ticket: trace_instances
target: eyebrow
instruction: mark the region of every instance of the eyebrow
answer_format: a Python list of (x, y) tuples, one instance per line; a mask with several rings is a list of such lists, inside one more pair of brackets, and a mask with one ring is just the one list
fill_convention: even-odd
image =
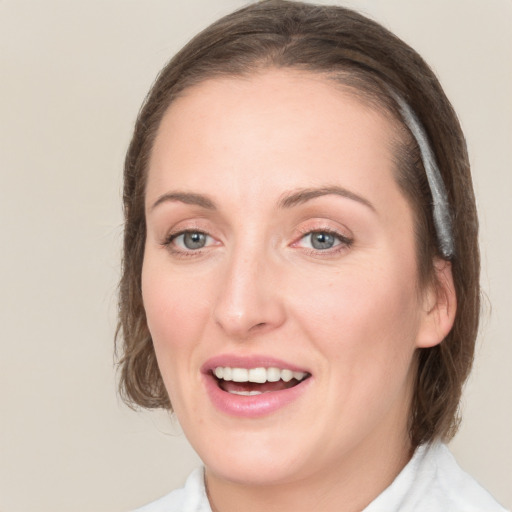
[(151, 210), (153, 210), (158, 206), (163, 203), (168, 201), (173, 202), (180, 202), (186, 204), (194, 205), (210, 210), (216, 210), (217, 208), (215, 204), (211, 199), (206, 196), (201, 194), (181, 192), (171, 192), (163, 195), (159, 197), (151, 207)]
[[(316, 198), (328, 195), (335, 195), (355, 201), (363, 205), (376, 212), (376, 210), (372, 203), (363, 197), (342, 187), (336, 186), (324, 186), (324, 187), (300, 189), (286, 194), (278, 201), (277, 206), (285, 209), (292, 208)], [(183, 192), (169, 192), (159, 197), (151, 207), (151, 211), (164, 202), (178, 202), (198, 206), (208, 210), (218, 210), (215, 202), (207, 196), (202, 194)]]
[(325, 187), (301, 189), (292, 193), (288, 194), (281, 198), (278, 204), (279, 208), (290, 208), (304, 203), (313, 199), (327, 195), (337, 195), (357, 202), (376, 212), (374, 205), (369, 201), (363, 197), (351, 191), (339, 186), (325, 186)]

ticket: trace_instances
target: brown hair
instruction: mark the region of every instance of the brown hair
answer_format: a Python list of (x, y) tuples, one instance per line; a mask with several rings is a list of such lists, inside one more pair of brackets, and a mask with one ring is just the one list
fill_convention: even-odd
[(415, 51), (379, 24), (343, 7), (313, 5), (282, 0), (269, 0), (253, 4), (220, 19), (191, 40), (162, 70), (141, 108), (125, 161), (123, 202), (125, 218), (124, 253), (119, 296), (119, 322), (116, 340), (121, 340), (120, 377), (120, 393), (129, 404), (152, 408), (172, 408), (161, 377), (146, 320), (141, 291), (141, 274), (146, 233), (144, 199), (148, 161), (160, 122), (169, 105), (186, 88), (213, 77), (246, 75), (267, 68), (291, 68), (323, 74), (362, 96), (367, 103), (388, 113), (399, 123), (400, 143), (396, 145), (397, 181), (415, 211), (419, 277), (422, 285), (434, 279), (434, 257), (440, 257), (432, 215), (432, 198), (416, 143), (401, 120), (395, 103), (389, 93), (390, 89), (402, 97), (417, 115), (428, 136), (446, 187), (452, 214), (456, 256), (451, 261), (458, 306), (453, 328), (441, 344), (418, 350), (418, 369), (411, 409), (409, 430), (413, 446), (438, 438), (448, 439), (456, 432), (457, 414), (462, 386), (471, 368), (480, 310), (478, 224), (465, 141), (458, 120), (435, 75)]

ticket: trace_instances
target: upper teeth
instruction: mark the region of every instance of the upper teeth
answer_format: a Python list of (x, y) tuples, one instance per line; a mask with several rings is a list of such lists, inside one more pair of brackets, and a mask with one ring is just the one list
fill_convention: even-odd
[(262, 367), (247, 369), (243, 368), (225, 367), (215, 367), (214, 372), (215, 376), (226, 381), (262, 383), (269, 382), (275, 382), (282, 380), (287, 383), (294, 378), (298, 380), (304, 379), (307, 373), (298, 371), (294, 371), (287, 369), (281, 369), (274, 367), (266, 368)]

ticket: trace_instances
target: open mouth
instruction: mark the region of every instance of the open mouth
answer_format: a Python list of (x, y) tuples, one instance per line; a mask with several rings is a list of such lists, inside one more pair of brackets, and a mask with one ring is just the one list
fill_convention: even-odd
[(213, 369), (212, 374), (221, 390), (232, 394), (244, 396), (253, 396), (271, 392), (281, 391), (296, 386), (311, 376), (309, 373), (274, 367), (267, 368), (263, 367), (252, 368), (222, 367), (218, 366)]

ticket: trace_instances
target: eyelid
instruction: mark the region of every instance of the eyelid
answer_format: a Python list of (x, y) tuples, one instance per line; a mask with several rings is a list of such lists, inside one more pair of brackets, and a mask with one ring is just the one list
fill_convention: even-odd
[[(197, 257), (203, 255), (213, 247), (221, 244), (218, 240), (206, 230), (192, 225), (190, 226), (174, 229), (167, 233), (163, 240), (161, 242), (161, 246), (165, 248), (175, 257)], [(176, 239), (187, 234), (188, 233), (196, 233), (203, 234), (207, 239), (207, 240), (204, 246), (196, 249), (191, 249), (176, 243)]]
[[(348, 250), (354, 244), (354, 238), (352, 234), (348, 229), (334, 228), (330, 225), (326, 225), (324, 221), (317, 221), (301, 226), (297, 229), (298, 233), (294, 238), (294, 242), (290, 246), (310, 252), (311, 255), (327, 256), (332, 255)], [(326, 233), (336, 238), (337, 243), (331, 247), (326, 249), (316, 249), (312, 247), (301, 247), (301, 242), (308, 236), (314, 233)]]
[[(310, 222), (305, 222), (300, 226), (296, 228), (296, 233), (292, 237), (293, 241), (289, 246), (295, 248), (311, 252), (312, 255), (319, 255), (328, 256), (329, 254), (333, 255), (338, 252), (345, 251), (352, 246), (354, 239), (352, 233), (345, 227), (334, 227), (331, 225), (326, 225), (326, 219), (310, 219)], [(194, 222), (184, 226), (179, 224), (166, 233), (165, 237), (161, 240), (160, 245), (168, 249), (173, 255), (180, 256), (198, 256), (208, 251), (213, 247), (222, 245), (222, 242), (215, 236), (211, 234), (211, 230), (198, 225), (199, 223)], [(312, 247), (306, 247), (302, 246), (302, 242), (306, 237), (315, 233), (325, 233), (334, 237), (336, 241), (332, 247), (324, 248), (320, 249)], [(182, 244), (176, 243), (177, 239), (188, 233), (198, 233), (206, 236), (206, 241), (204, 246), (196, 248), (188, 248)]]
[(323, 233), (331, 235), (339, 241), (337, 245), (344, 244), (348, 245), (352, 243), (353, 239), (346, 236), (338, 232), (333, 230), (323, 229), (313, 229), (306, 232), (300, 237), (296, 243), (300, 242), (302, 240), (308, 236), (317, 233)]
[[(178, 238), (184, 236), (188, 234), (199, 234), (204, 235), (207, 239), (214, 240), (214, 238), (206, 232), (200, 230), (194, 229), (185, 229), (187, 230), (182, 230), (175, 233), (171, 234), (167, 237), (167, 244), (171, 244)], [(196, 252), (201, 249), (194, 250), (186, 248), (182, 248), (182, 250), (187, 251), (191, 251)], [(205, 244), (204, 248), (208, 246), (212, 244)]]
[(165, 245), (171, 242), (175, 238), (186, 233), (201, 233), (216, 239), (219, 237), (212, 235), (212, 226), (208, 219), (201, 217), (194, 216), (174, 219), (169, 218), (161, 228), (160, 241), (161, 245)]

